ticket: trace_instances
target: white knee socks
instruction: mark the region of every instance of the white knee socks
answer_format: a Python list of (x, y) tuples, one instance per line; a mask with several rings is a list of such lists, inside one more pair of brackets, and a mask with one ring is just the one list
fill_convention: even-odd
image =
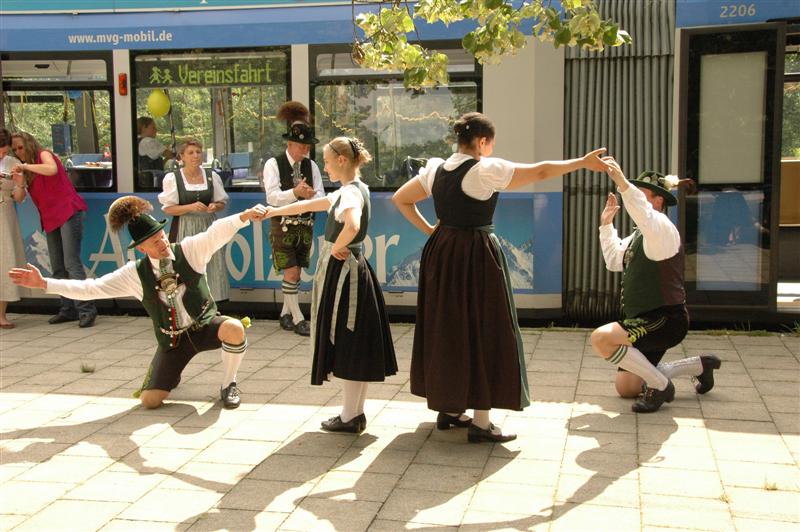
[(304, 317), (299, 306), (298, 292), (300, 283), (294, 283), (284, 280), (282, 283), (282, 291), (284, 298), (284, 306), (281, 315), (288, 313), (292, 313), (293, 321), (296, 324), (304, 320)]
[(222, 345), (221, 356), (223, 367), (223, 378), (221, 387), (225, 388), (235, 381), (238, 369), (244, 357), (247, 346), (247, 340), (238, 345), (233, 345), (223, 342)]
[(671, 379), (678, 376), (699, 376), (703, 371), (703, 366), (699, 356), (695, 356), (671, 362), (663, 362), (658, 365), (657, 369), (668, 378)]
[(365, 402), (368, 383), (366, 382), (341, 379), (343, 386), (343, 401), (342, 412), (340, 415), (342, 422), (348, 422), (357, 416), (363, 413), (364, 402)]
[(647, 383), (648, 387), (663, 391), (668, 385), (668, 378), (647, 360), (647, 359), (639, 350), (632, 346), (621, 345), (613, 354), (605, 359), (613, 364), (640, 377)]

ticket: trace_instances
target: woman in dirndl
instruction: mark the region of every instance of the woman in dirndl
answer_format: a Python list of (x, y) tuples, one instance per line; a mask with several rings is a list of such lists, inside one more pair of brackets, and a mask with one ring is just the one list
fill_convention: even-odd
[[(605, 149), (596, 150), (579, 159), (531, 164), (519, 164), (491, 157), (495, 143), (495, 127), (482, 113), (467, 113), (455, 122), (454, 129), (459, 149), (446, 160), (430, 159), (420, 174), (403, 185), (393, 196), (394, 203), (410, 222), (430, 237), (423, 249), (420, 263), (417, 310), (411, 369), (411, 393), (427, 398), (428, 408), (438, 411), (437, 428), (468, 427), (468, 442), (501, 442), (513, 440), (517, 435), (505, 433), (490, 421), (490, 408), (500, 408), (518, 411), (529, 405), (530, 401), (522, 343), (506, 260), (494, 231), (493, 217), (500, 190), (509, 190), (580, 169), (603, 171), (605, 167), (599, 156)], [(438, 221), (434, 227), (420, 213), (415, 204), (432, 195)], [(473, 408), (473, 419), (463, 413)]]
[[(216, 212), (224, 210), (229, 197), (218, 174), (201, 166), (203, 157), (202, 145), (198, 139), (190, 138), (180, 145), (178, 152), (183, 165), (179, 172), (166, 174), (163, 181), (163, 191), (157, 196), (164, 213), (173, 217), (169, 235), (171, 242), (179, 242), (185, 237), (205, 232), (217, 218)], [(224, 262), (224, 251), (218, 250), (207, 265), (206, 276), (212, 296), (216, 302), (229, 300), (229, 286), (227, 269)]]
[(342, 413), (320, 424), (325, 431), (360, 433), (366, 428), (364, 406), (369, 382), (379, 382), (397, 373), (397, 363), (384, 300), (377, 276), (364, 256), (362, 243), (367, 234), (370, 217), (370, 195), (368, 187), (359, 178), (359, 168), (371, 160), (370, 155), (358, 139), (338, 137), (323, 147), (325, 170), (331, 181), (341, 183), (340, 188), (322, 198), (302, 201), (278, 208), (268, 207), (267, 217), (301, 214), (312, 211), (328, 211), (324, 241), (320, 251), (313, 284), (311, 308), (311, 337), (313, 349), (311, 384), (320, 385), (332, 375), (343, 381)]

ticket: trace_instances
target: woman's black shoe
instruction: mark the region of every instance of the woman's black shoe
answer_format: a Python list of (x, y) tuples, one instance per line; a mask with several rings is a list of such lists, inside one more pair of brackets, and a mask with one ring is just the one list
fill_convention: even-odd
[(496, 434), (492, 431), (496, 428), (491, 422), (488, 429), (483, 429), (471, 423), (468, 430), (468, 440), (470, 443), (491, 442), (507, 442), (517, 438), (516, 434)]
[(701, 355), (700, 358), (703, 370), (701, 375), (695, 377), (696, 382), (695, 387), (697, 394), (704, 394), (711, 390), (714, 386), (714, 376), (713, 371), (721, 367), (721, 361), (716, 355)]
[(436, 425), (438, 430), (447, 430), (452, 427), (459, 427), (463, 428), (471, 426), (472, 421), (471, 417), (464, 420), (460, 419), (460, 414), (455, 417), (443, 412), (438, 412)]
[(361, 433), (364, 429), (366, 424), (366, 418), (362, 415), (354, 417), (354, 418), (347, 422), (343, 422), (340, 416), (336, 416), (328, 420), (321, 423), (321, 428), (326, 431), (333, 432)]

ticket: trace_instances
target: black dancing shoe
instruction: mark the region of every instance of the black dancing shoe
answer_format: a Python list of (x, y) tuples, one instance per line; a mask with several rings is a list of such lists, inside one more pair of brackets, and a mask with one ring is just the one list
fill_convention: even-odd
[(60, 313), (48, 319), (48, 324), (58, 324), (78, 320), (78, 318), (69, 316)]
[(366, 420), (365, 415), (362, 419), (363, 414), (355, 417), (347, 422), (343, 422), (340, 416), (338, 415), (327, 420), (321, 423), (321, 428), (326, 431), (331, 432), (338, 432), (359, 433), (363, 431), (366, 425)]
[(85, 328), (92, 327), (95, 323), (96, 318), (98, 314), (87, 314), (80, 317), (79, 322), (79, 328)]
[(240, 391), (237, 386), (235, 382), (231, 382), (227, 388), (221, 388), (220, 393), (224, 408), (229, 409), (234, 409), (239, 407), (240, 403)]
[(496, 434), (492, 431), (497, 427), (490, 422), (488, 429), (483, 429), (471, 423), (470, 424), (468, 430), (468, 440), (470, 443), (491, 442), (507, 442), (517, 438), (517, 434), (504, 434), (502, 433)]
[(454, 416), (452, 416), (444, 412), (439, 412), (437, 418), (436, 427), (440, 430), (447, 430), (452, 427), (457, 427), (464, 428), (469, 427), (472, 423), (472, 419), (468, 417), (465, 421), (460, 418), (461, 414)]
[(698, 376), (694, 377), (695, 385), (695, 389), (698, 394), (704, 394), (711, 390), (714, 386), (714, 378), (713, 371), (721, 367), (721, 361), (716, 355), (701, 355), (700, 358), (703, 369), (702, 373)]
[(665, 401), (668, 403), (674, 401), (675, 391), (673, 383), (669, 380), (666, 389), (662, 391), (654, 388), (647, 387), (643, 396), (635, 401), (631, 408), (633, 412), (642, 413), (651, 413), (657, 411)]
[(310, 336), (310, 323), (306, 320), (302, 320), (293, 326), (294, 332), (299, 335), (307, 337)]
[(280, 327), (284, 330), (290, 331), (294, 330), (293, 318), (291, 314), (285, 314), (279, 317), (279, 321)]

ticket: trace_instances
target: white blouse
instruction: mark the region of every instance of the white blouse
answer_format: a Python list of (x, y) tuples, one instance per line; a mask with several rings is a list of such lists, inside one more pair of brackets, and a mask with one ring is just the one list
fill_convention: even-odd
[[(169, 173), (165, 175), (163, 182), (163, 190), (157, 197), (163, 208), (164, 207), (179, 205), (179, 196), (176, 181), (175, 173)], [(213, 170), (211, 173), (214, 187), (213, 202), (220, 202), (227, 203), (229, 197), (225, 190), (220, 177)], [(183, 168), (180, 171), (184, 186), (187, 191), (198, 191), (207, 190), (207, 185), (205, 179), (199, 184), (193, 184), (188, 182), (183, 174)]]
[(326, 198), (328, 199), (330, 206), (328, 210), (329, 214), (331, 209), (337, 200), (341, 199), (334, 213), (334, 217), (337, 222), (343, 223), (344, 219), (344, 212), (349, 209), (354, 209), (355, 216), (360, 219), (364, 203), (364, 199), (362, 194), (358, 187), (347, 185), (327, 194)]
[[(462, 182), (462, 190), (469, 197), (479, 200), (487, 200), (496, 192), (507, 188), (511, 180), (516, 164), (502, 159), (490, 157), (482, 157), (467, 173)], [(452, 171), (466, 161), (473, 159), (470, 155), (459, 153), (454, 153), (446, 161), (440, 158), (431, 158), (423, 169), (418, 174), (420, 182), (429, 197), (432, 193), (432, 188), (436, 172), (439, 166), (443, 164), (445, 170)]]

